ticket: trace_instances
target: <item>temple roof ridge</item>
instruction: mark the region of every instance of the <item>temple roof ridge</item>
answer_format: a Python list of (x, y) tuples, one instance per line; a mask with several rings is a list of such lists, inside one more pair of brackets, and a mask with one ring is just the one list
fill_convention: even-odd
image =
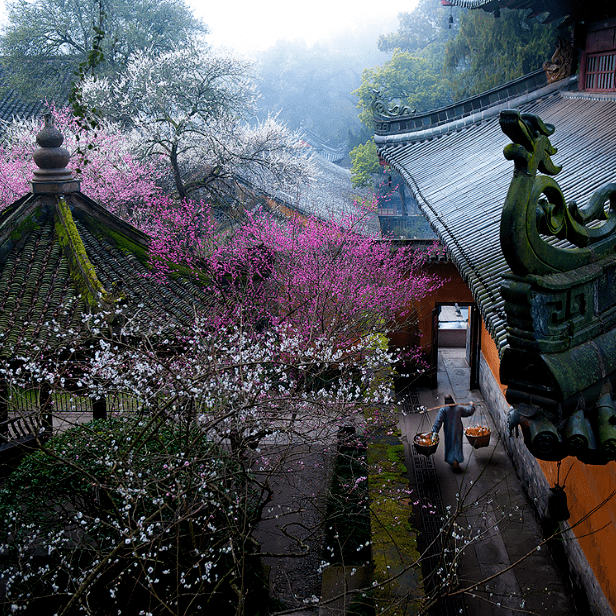
[(442, 5), (460, 7), (472, 10), (479, 9), (492, 13), (498, 18), (501, 9), (524, 10), (529, 12), (527, 17), (536, 17), (544, 14), (543, 23), (561, 22), (557, 26), (562, 29), (576, 23), (591, 22), (612, 16), (613, 0), (593, 0), (589, 2), (581, 2), (577, 0), (441, 0)]
[(577, 84), (578, 76), (574, 75), (548, 85), (544, 70), (540, 69), (503, 85), (445, 107), (409, 116), (401, 116), (397, 118), (375, 117), (375, 141), (377, 145), (412, 142), (419, 142), (453, 132), (499, 115), (502, 110), (516, 107), (552, 94), (569, 90)]

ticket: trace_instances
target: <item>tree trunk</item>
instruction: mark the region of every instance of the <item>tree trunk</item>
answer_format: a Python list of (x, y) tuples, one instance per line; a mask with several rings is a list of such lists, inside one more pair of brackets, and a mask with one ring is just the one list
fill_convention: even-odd
[(52, 436), (53, 432), (53, 399), (52, 392), (48, 384), (44, 382), (41, 386), (39, 392), (39, 405), (42, 416), (42, 426), (44, 427), (44, 431), (41, 440), (46, 440)]
[(8, 409), (9, 389), (8, 384), (3, 378), (0, 382), (0, 435), (8, 436), (8, 421), (9, 417), (8, 413)]
[(107, 407), (106, 400), (105, 396), (101, 396), (101, 397), (92, 401), (93, 419), (107, 419)]
[(185, 189), (179, 168), (177, 154), (177, 144), (173, 144), (170, 154), (170, 161), (171, 163), (174, 181), (178, 192), (179, 198), (182, 200), (186, 198), (186, 193)]

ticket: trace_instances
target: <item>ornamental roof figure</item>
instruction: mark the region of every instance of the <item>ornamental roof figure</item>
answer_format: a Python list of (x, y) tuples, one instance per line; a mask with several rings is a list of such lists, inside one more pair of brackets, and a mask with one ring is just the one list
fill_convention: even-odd
[(45, 112), (44, 117), (44, 126), (37, 135), (36, 139), (38, 147), (32, 155), (38, 169), (34, 171), (34, 176), (31, 184), (33, 193), (40, 193), (61, 194), (80, 191), (80, 182), (74, 178), (71, 171), (66, 167), (70, 160), (70, 154), (66, 148), (61, 147), (64, 140), (63, 136), (53, 123), (53, 118), (51, 112)]

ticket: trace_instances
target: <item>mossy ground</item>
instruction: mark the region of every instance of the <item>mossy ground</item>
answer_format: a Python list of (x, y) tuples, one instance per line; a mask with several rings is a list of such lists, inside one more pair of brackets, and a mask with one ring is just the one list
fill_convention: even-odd
[[(417, 549), (416, 533), (409, 520), (412, 510), (411, 496), (408, 489), (408, 483), (405, 477), (404, 448), (391, 437), (376, 438), (368, 447), (369, 491), (371, 517), (373, 570), (374, 581), (382, 585), (375, 591), (375, 613), (399, 616), (416, 613), (418, 601), (421, 595), (421, 581), (419, 571), (419, 553)], [(397, 576), (393, 581), (387, 581), (393, 576)]]
[(354, 447), (340, 447), (334, 471), (334, 476), (328, 504), (328, 530), (324, 560), (331, 565), (360, 566), (365, 564), (370, 552), (366, 552), (366, 546), (371, 545), (372, 579), (378, 586), (369, 592), (358, 596), (349, 613), (384, 614), (392, 616), (404, 616), (417, 613), (422, 592), (419, 562), (415, 530), (409, 522), (412, 509), (411, 495), (409, 491), (404, 460), (404, 449), (393, 430), (374, 431), (366, 450), (356, 442)]

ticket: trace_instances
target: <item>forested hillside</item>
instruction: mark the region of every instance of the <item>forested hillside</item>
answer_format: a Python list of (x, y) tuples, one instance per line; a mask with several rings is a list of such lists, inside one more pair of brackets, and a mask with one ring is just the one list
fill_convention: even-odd
[[(558, 32), (557, 25), (547, 26), (541, 24), (541, 17), (528, 18), (528, 11), (502, 10), (498, 18), (481, 10), (470, 11), (444, 6), (434, 0), (421, 0), (413, 12), (399, 14), (399, 29), (395, 32), (381, 35), (378, 40), (379, 49), (393, 53), (391, 58), (381, 66), (363, 70), (361, 86), (356, 90), (361, 121), (367, 129), (372, 130), (372, 103), (376, 93), (385, 100), (420, 112), (448, 105), (455, 101), (475, 95), (537, 69), (552, 55)], [(359, 186), (371, 185), (371, 173), (377, 168), (376, 153), (369, 141), (350, 152), (353, 163), (354, 182)]]

